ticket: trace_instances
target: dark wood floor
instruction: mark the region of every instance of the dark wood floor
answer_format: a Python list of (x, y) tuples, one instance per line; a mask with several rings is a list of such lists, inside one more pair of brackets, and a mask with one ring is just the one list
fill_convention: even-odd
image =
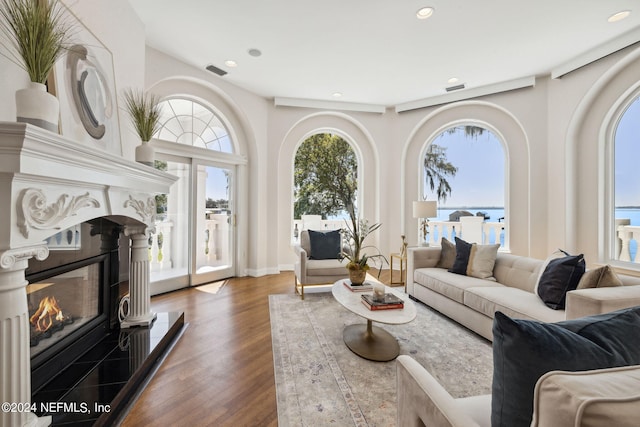
[[(293, 293), (293, 272), (254, 278), (232, 278), (215, 294), (205, 292), (206, 287), (191, 288), (153, 297), (151, 306), (155, 312), (184, 311), (189, 326), (147, 387), (136, 402), (124, 421), (122, 426), (277, 426), (277, 413), (268, 301), (269, 294)], [(388, 284), (389, 275), (387, 270), (382, 272), (380, 280)]]

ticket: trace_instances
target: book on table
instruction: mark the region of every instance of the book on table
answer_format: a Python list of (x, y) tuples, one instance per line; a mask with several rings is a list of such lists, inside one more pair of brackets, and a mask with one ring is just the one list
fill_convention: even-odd
[(349, 280), (344, 280), (343, 283), (345, 287), (351, 291), (356, 292), (371, 291), (373, 288), (371, 283), (367, 282), (365, 282), (359, 285), (351, 283), (351, 281)]
[(367, 294), (361, 295), (362, 300), (363, 304), (371, 310), (401, 309), (405, 308), (404, 307), (404, 301), (400, 298), (393, 294), (389, 293), (385, 293), (383, 297), (378, 299), (373, 296), (375, 295)]

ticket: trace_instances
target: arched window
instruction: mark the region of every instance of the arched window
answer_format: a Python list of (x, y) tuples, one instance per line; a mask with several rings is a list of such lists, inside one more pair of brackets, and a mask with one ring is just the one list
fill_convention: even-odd
[(314, 227), (331, 228), (340, 228), (344, 223), (344, 218), (349, 218), (350, 213), (357, 213), (357, 196), (358, 180), (357, 167), (358, 163), (356, 153), (348, 142), (339, 136), (327, 133), (318, 133), (307, 138), (299, 146), (295, 156), (294, 167), (294, 220), (303, 219), (302, 228), (308, 228), (304, 220), (314, 221)]
[(481, 226), (482, 237), (474, 240), (487, 243), (499, 242), (504, 246), (507, 221), (505, 207), (505, 155), (503, 146), (497, 136), (488, 129), (474, 125), (464, 125), (449, 128), (433, 139), (427, 147), (423, 158), (422, 196), (426, 200), (438, 200), (438, 216), (433, 225), (434, 230), (429, 237), (432, 243), (437, 243), (440, 237), (445, 237), (451, 240), (460, 232), (459, 217), (464, 216), (482, 217), (486, 220)]
[(640, 150), (640, 97), (636, 97), (624, 111), (619, 120), (614, 135), (614, 158), (613, 163), (614, 177), (613, 181), (614, 191), (614, 241), (612, 259), (630, 262), (636, 262), (640, 260), (637, 256), (637, 242), (640, 237), (640, 187), (637, 180), (637, 161)]
[(160, 128), (155, 136), (160, 139), (222, 152), (233, 153), (233, 146), (228, 131), (220, 119), (206, 106), (190, 99), (179, 98), (165, 100), (160, 103), (161, 111)]

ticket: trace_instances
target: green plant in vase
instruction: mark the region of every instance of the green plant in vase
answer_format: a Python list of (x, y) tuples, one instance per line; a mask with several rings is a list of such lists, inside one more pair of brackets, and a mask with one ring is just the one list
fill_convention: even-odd
[[(363, 284), (367, 272), (370, 268), (368, 261), (376, 258), (381, 258), (386, 261), (386, 259), (374, 245), (365, 245), (364, 240), (372, 233), (381, 227), (380, 222), (370, 225), (367, 219), (357, 219), (353, 213), (350, 213), (351, 220), (351, 224), (345, 220), (346, 226), (344, 231), (348, 250), (341, 251), (341, 256), (349, 262), (345, 265), (349, 272), (350, 279), (353, 284)], [(369, 255), (364, 251), (368, 249), (375, 250), (375, 254)]]
[(149, 141), (155, 133), (159, 130), (160, 124), (161, 109), (159, 104), (160, 98), (155, 95), (146, 93), (140, 90), (127, 89), (124, 93), (125, 106), (137, 133), (141, 140), (141, 144), (136, 149), (136, 161), (154, 167), (154, 150)]
[(56, 62), (70, 47), (75, 29), (74, 25), (57, 0), (0, 0), (0, 30), (6, 36), (2, 46), (6, 52), (6, 57), (28, 73), (31, 82), (30, 87), (16, 91), (16, 121), (30, 123), (57, 133), (58, 129), (59, 101), (56, 97), (48, 93), (45, 84)]

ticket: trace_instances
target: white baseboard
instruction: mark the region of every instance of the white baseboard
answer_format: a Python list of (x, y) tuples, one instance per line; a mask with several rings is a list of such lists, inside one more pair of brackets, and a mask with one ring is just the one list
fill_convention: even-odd
[(267, 275), (276, 274), (280, 273), (280, 269), (273, 267), (269, 267), (271, 268), (253, 269), (245, 269), (245, 274), (246, 276), (255, 277), (259, 277)]

